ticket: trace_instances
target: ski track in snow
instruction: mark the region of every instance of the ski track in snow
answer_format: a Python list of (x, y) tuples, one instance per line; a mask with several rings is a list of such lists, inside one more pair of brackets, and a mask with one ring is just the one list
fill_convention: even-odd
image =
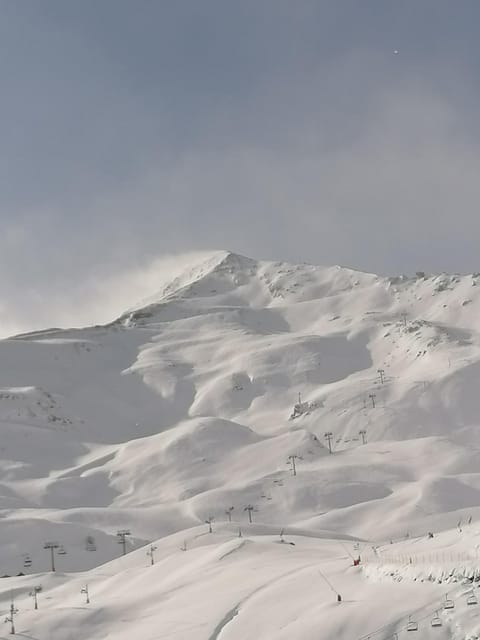
[(241, 612), (241, 608), (248, 602), (252, 600), (255, 596), (273, 586), (278, 584), (282, 580), (286, 578), (299, 573), (307, 569), (311, 569), (313, 565), (309, 564), (302, 567), (291, 570), (272, 579), (258, 587), (249, 594), (228, 611), (215, 629), (213, 633), (208, 640), (220, 640), (221, 636), (223, 637), (223, 633), (226, 628)]

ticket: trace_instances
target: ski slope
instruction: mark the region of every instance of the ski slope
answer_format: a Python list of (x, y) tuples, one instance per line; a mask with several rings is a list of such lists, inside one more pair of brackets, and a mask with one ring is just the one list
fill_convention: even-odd
[[(81, 329), (48, 329), (0, 341), (0, 521), (1, 527), (0, 574), (14, 576), (0, 580), (0, 598), (6, 614), (12, 594), (19, 611), (16, 620), (17, 633), (38, 640), (76, 638), (171, 638), (205, 640), (252, 638), (384, 639), (413, 634), (406, 630), (409, 614), (419, 621), (418, 636), (464, 640), (480, 637), (479, 606), (465, 604), (476, 584), (480, 518), (480, 476), (478, 470), (480, 339), (478, 331), (480, 274), (384, 278), (343, 268), (261, 262), (227, 252), (217, 251), (109, 324)], [(61, 543), (67, 553), (55, 556), (57, 572), (52, 575), (46, 540)], [(41, 608), (35, 612), (28, 590), (42, 583)], [(121, 558), (116, 531), (128, 529), (127, 556)], [(79, 589), (88, 582), (92, 601), (85, 605)], [(456, 602), (453, 610), (442, 610), (446, 592)], [(430, 627), (437, 609), (443, 626)], [(155, 565), (145, 554), (154, 543)], [(287, 460), (296, 455), (296, 476)], [(363, 560), (358, 568), (351, 565), (359, 553)], [(205, 521), (214, 518), (212, 534)]]

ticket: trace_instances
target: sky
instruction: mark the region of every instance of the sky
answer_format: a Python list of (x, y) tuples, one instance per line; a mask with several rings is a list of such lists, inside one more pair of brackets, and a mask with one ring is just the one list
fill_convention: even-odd
[(181, 265), (205, 251), (227, 249), (255, 258), (342, 265), (383, 274), (448, 271), (479, 272), (480, 132), (480, 46), (477, 33), (480, 5), (477, 0), (283, 0), (41, 0), (1, 0), (0, 5), (0, 294), (0, 336), (33, 328), (107, 321), (152, 292)]

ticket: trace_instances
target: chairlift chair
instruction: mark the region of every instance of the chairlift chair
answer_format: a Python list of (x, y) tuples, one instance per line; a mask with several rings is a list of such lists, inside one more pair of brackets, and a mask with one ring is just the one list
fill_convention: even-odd
[(467, 599), (467, 605), (477, 605), (478, 603), (478, 602), (477, 598), (473, 592), (472, 593)]
[(418, 622), (412, 620), (410, 615), (409, 617), (409, 621), (406, 627), (406, 631), (409, 631), (414, 632), (418, 631)]
[(60, 555), (66, 555), (67, 553), (63, 545), (62, 544), (59, 548), (58, 553)]
[(448, 598), (448, 594), (446, 594), (445, 599), (446, 597), (443, 607), (446, 610), (450, 610), (455, 608), (455, 604), (454, 601)]
[(442, 622), (439, 616), (437, 611), (435, 617), (432, 618), (431, 623), (431, 627), (440, 627), (442, 626)]
[(23, 567), (27, 568), (32, 566), (32, 561), (29, 555), (26, 555), (24, 559)]

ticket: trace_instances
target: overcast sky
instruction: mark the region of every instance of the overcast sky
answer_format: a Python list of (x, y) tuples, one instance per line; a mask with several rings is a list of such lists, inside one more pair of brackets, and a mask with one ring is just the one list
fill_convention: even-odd
[(165, 277), (177, 253), (226, 248), (257, 258), (344, 265), (382, 273), (425, 271), (480, 271), (480, 119), (477, 112), (480, 101), (479, 0), (24, 0), (0, 0), (1, 147), (0, 162), (0, 334), (47, 325), (105, 321), (156, 287), (156, 276)]

